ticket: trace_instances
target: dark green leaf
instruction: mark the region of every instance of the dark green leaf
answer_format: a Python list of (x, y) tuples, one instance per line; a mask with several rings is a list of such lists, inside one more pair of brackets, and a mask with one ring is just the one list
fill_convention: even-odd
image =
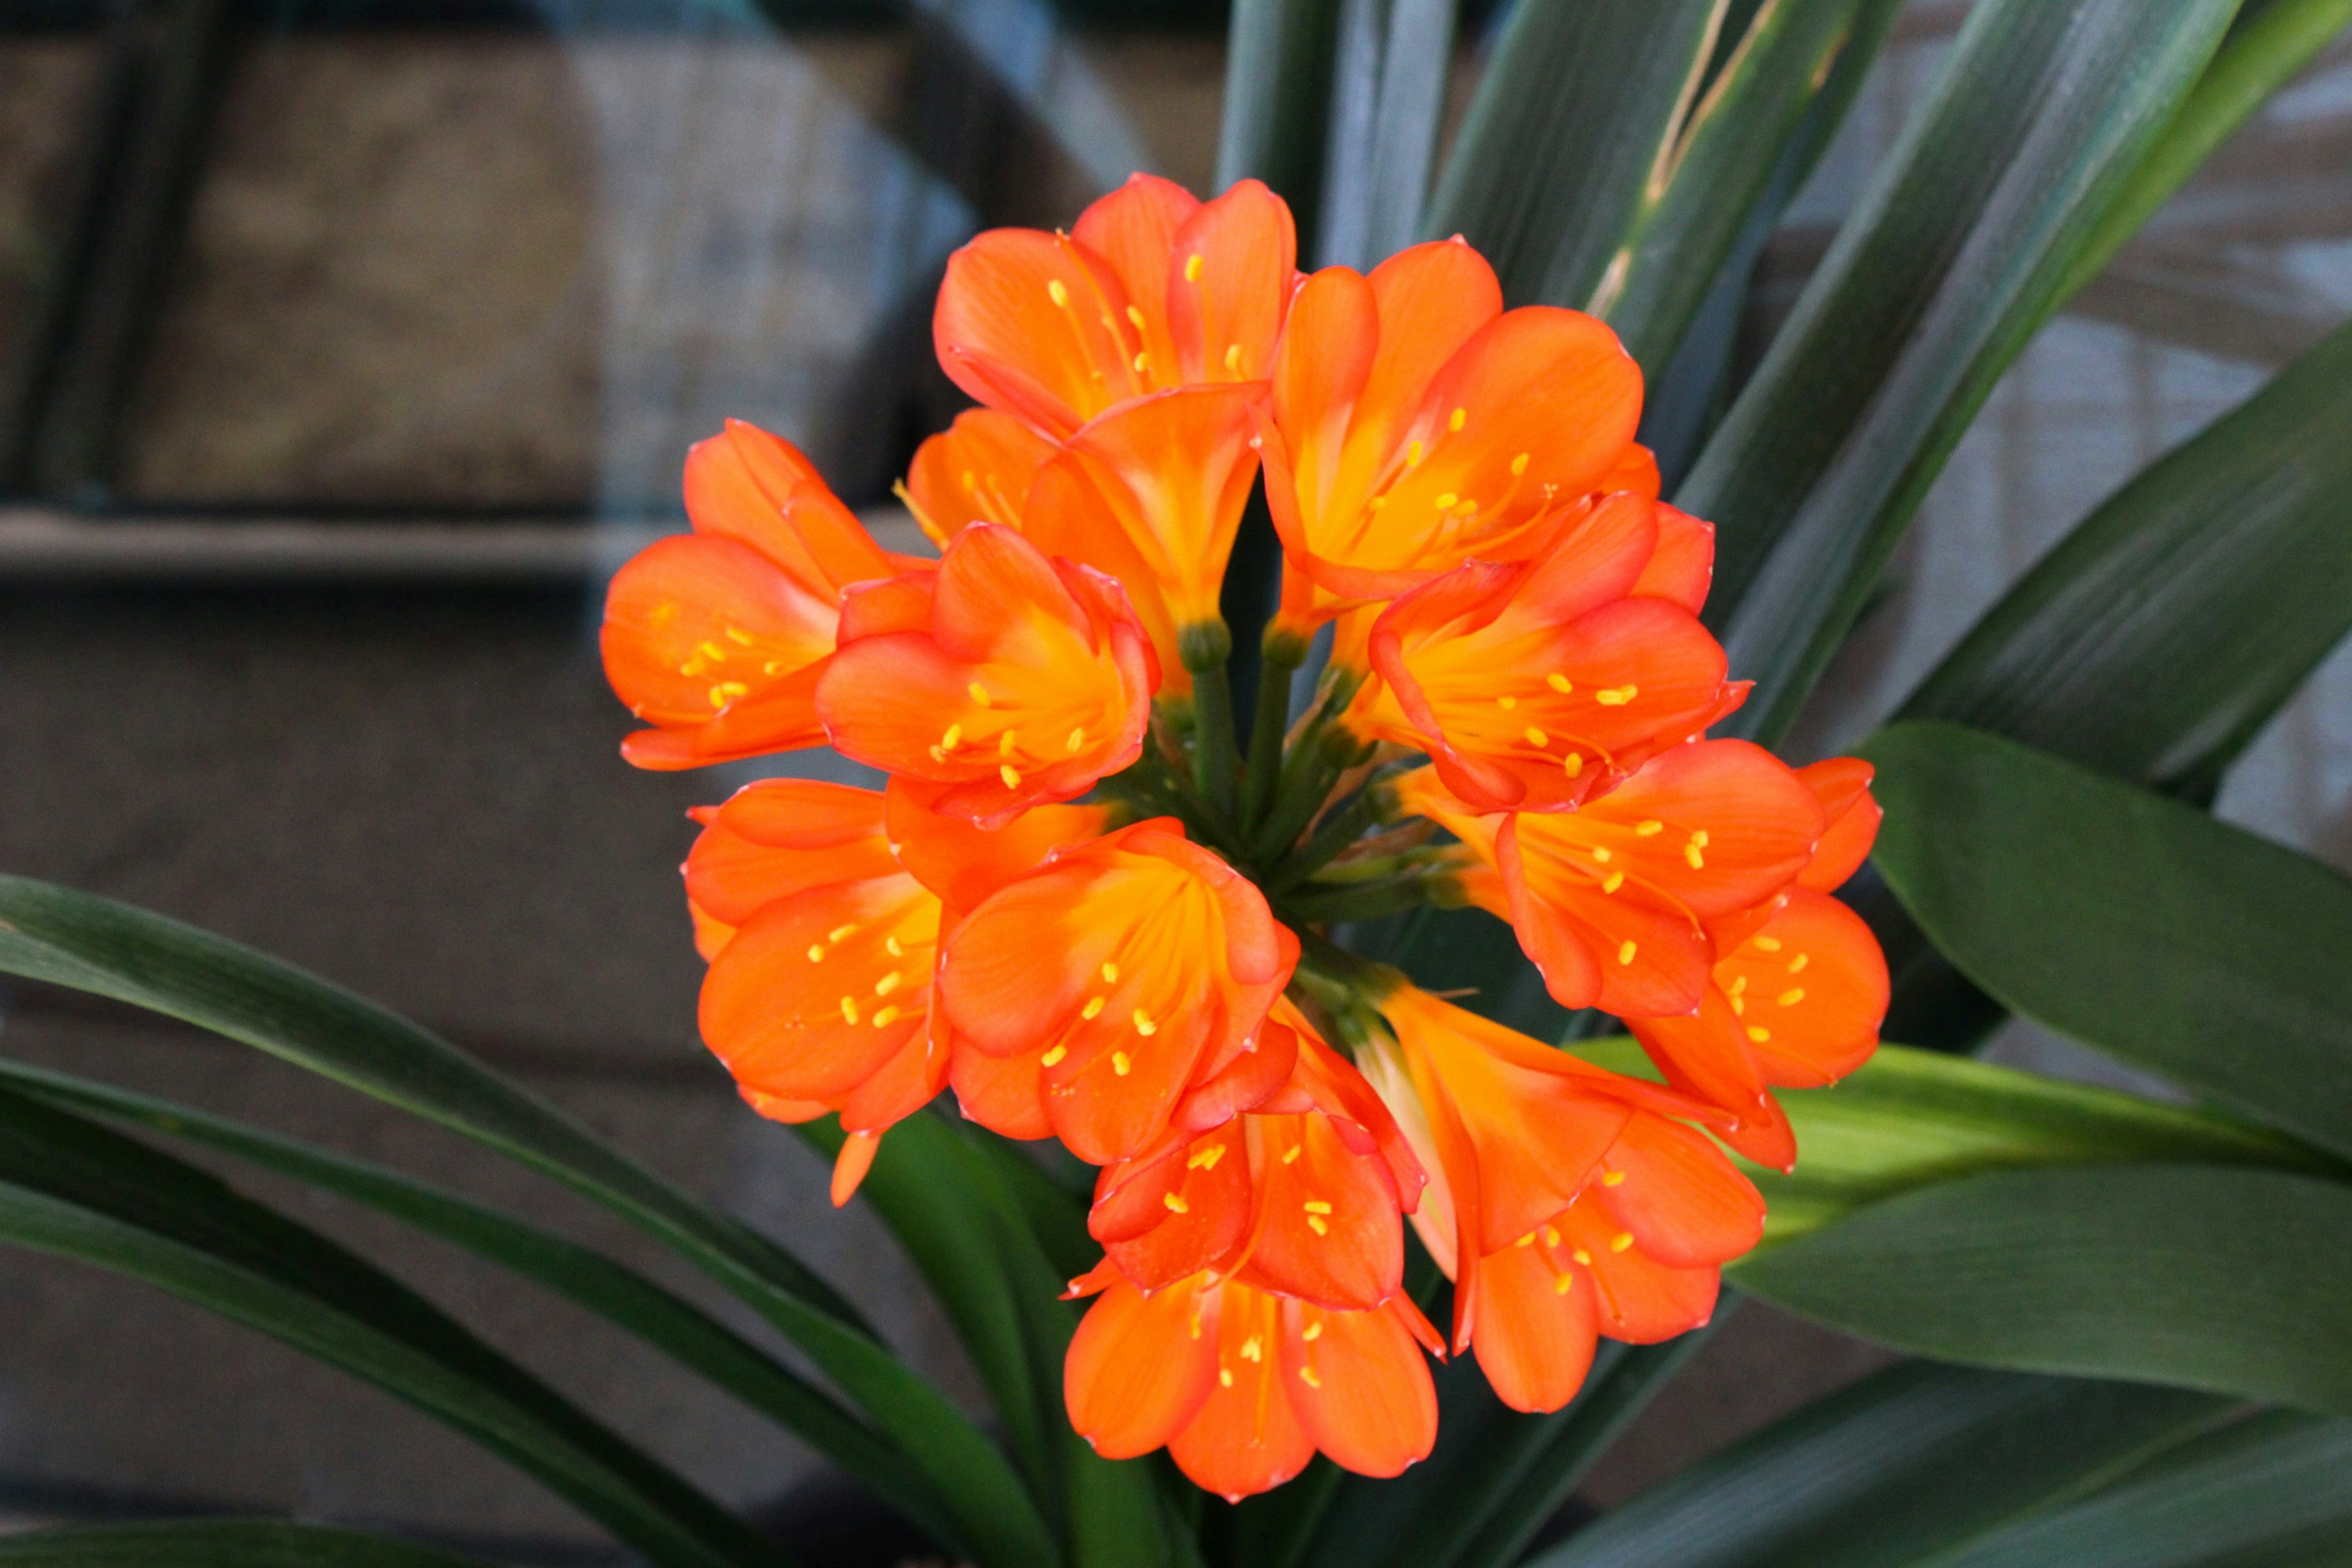
[(2095, 1497), (2002, 1532), (1971, 1548), (1936, 1561), (1936, 1568), (2338, 1568), (2352, 1558), (2352, 1423), (2288, 1412), (2272, 1412), (2251, 1417), (2186, 1446)]
[(665, 1468), (649, 1459), (413, 1292), (331, 1241), (236, 1194), (210, 1175), (74, 1115), (0, 1089), (0, 1240), (91, 1263), (144, 1280), (268, 1334), (387, 1390), (515, 1464), (661, 1564), (690, 1568), (740, 1568), (786, 1560), (782, 1553)]
[(1730, 728), (1766, 740), (1784, 731), (1867, 597), (1927, 489), (1998, 376), (2040, 321), (2106, 209), (2189, 92), (2235, 10), (2235, 0), (1987, 0), (1974, 7), (1934, 87), (1797, 305), (1790, 320), (1675, 499), (1718, 527), (1714, 619), (1722, 625), (1735, 668), (1759, 686)]
[(2097, 509), (1983, 617), (1904, 707), (1904, 719), (1948, 719), (2009, 736), (2121, 776), (2202, 801), (2211, 798), (2224, 769), (2352, 625), (2352, 327), (2312, 351), (2243, 405), (2151, 467)]
[(1507, 302), (1585, 306), (1601, 285), (1634, 220), (1652, 176), (1666, 160), (1712, 52), (1722, 0), (1646, 0), (1639, 5), (1586, 0), (1519, 0), (1506, 23), (1432, 203), (1423, 233), (1433, 237), (1460, 233), (1496, 268)]
[(1322, 197), (1317, 258), (1323, 265), (1343, 264), (1365, 270), (1417, 238), (1451, 67), (1454, 0), (1342, 0), (1332, 92), (1330, 150)]
[(415, 1544), (327, 1527), (264, 1521), (195, 1521), (43, 1530), (0, 1537), (0, 1564), (37, 1565), (40, 1568), (486, 1568), (480, 1561)]
[(2028, 1514), (2092, 1491), (2116, 1475), (2210, 1429), (2238, 1408), (2232, 1400), (2180, 1390), (1985, 1372), (1914, 1363), (1897, 1366), (1826, 1397), (1646, 1491), (1530, 1563), (1529, 1568), (1908, 1568), (1941, 1560), (1940, 1552)]
[(802, 1437), (867, 1489), (925, 1528), (954, 1537), (953, 1517), (898, 1451), (831, 1398), (699, 1309), (600, 1253), (465, 1198), (401, 1174), (167, 1101), (2, 1060), (0, 1080), (48, 1103), (131, 1121), (219, 1151), (376, 1209), (513, 1270), (639, 1336)]
[(288, 964), (157, 915), (26, 879), (0, 877), (0, 970), (104, 994), (212, 1029), (461, 1132), (583, 1194), (668, 1245), (781, 1329), (899, 1447), (956, 1511), (965, 1546), (986, 1563), (1027, 1566), (1056, 1556), (1042, 1518), (1003, 1458), (963, 1414), (879, 1343), (839, 1296), (782, 1249), (743, 1224), (713, 1211), (614, 1152), (579, 1124), (419, 1026)]
[(2352, 1185), (2299, 1174), (2218, 1166), (2146, 1163), (1983, 1173), (1930, 1186), (1870, 1205), (1823, 1229), (1734, 1265), (1727, 1276), (1777, 1304), (1899, 1350), (1982, 1366), (2166, 1383), (2330, 1412), (2352, 1412), (2352, 1343), (2344, 1304), (2352, 1298)]
[(1915, 723), (1885, 730), (1865, 747), (1886, 814), (1874, 858), (1913, 917), (1969, 978), (2014, 1011), (2212, 1097), (2341, 1156), (2352, 1153), (2352, 882), (2325, 866), (2154, 793), (1997, 737), (1942, 723)]
[(1220, 191), (1243, 178), (1258, 177), (1290, 204), (1298, 226), (1301, 257), (1317, 255), (1313, 219), (1319, 211), (1336, 41), (1342, 0), (1233, 0), (1216, 184)]

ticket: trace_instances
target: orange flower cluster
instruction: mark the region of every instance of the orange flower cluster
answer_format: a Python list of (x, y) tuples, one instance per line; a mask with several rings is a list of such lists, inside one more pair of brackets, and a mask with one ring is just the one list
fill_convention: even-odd
[[(951, 258), (934, 321), (940, 364), (980, 405), (917, 452), (900, 494), (940, 552), (936, 561), (882, 551), (788, 443), (740, 423), (693, 449), (685, 478), (691, 532), (648, 548), (612, 584), (603, 646), (614, 689), (647, 726), (624, 744), (635, 764), (671, 769), (825, 743), (890, 775), (884, 791), (774, 779), (708, 810), (684, 872), (706, 975), (700, 1026), (754, 1107), (782, 1121), (840, 1117), (835, 1202), (848, 1200), (888, 1127), (951, 1088), (965, 1117), (1010, 1138), (1055, 1140), (1099, 1170), (1088, 1225), (1105, 1257), (1071, 1291), (1096, 1298), (1070, 1347), (1065, 1386), (1073, 1426), (1110, 1458), (1165, 1447), (1201, 1486), (1234, 1499), (1286, 1480), (1318, 1450), (1360, 1474), (1393, 1475), (1430, 1451), (1437, 1414), (1425, 1352), (1473, 1352), (1503, 1400), (1556, 1410), (1577, 1392), (1601, 1336), (1647, 1342), (1706, 1321), (1721, 1268), (1761, 1235), (1762, 1202), (1719, 1146), (1785, 1168), (1796, 1151), (1772, 1088), (1828, 1083), (1874, 1048), (1887, 975), (1869, 931), (1829, 894), (1866, 856), (1877, 820), (1865, 765), (1843, 759), (1794, 771), (1748, 742), (1703, 738), (1746, 694), (1697, 616), (1711, 577), (1712, 530), (1658, 500), (1657, 468), (1635, 440), (1642, 378), (1605, 325), (1570, 310), (1504, 307), (1493, 270), (1459, 239), (1300, 278), (1287, 208), (1253, 181), (1208, 202), (1140, 175), (1059, 233), (987, 232)], [(1660, 1078), (1617, 1075), (1452, 1005), (1333, 944), (1331, 924), (1423, 901), (1474, 903), (1507, 921), (1558, 1001), (1624, 1017)], [(1237, 766), (1219, 597), (1246, 500), (1261, 480), (1286, 562), (1248, 768)], [(1405, 1217), (1453, 1285), (1451, 1335), (1433, 1329), (1405, 1288)], [(1322, 687), (1285, 741), (1288, 674), (1328, 626)]]

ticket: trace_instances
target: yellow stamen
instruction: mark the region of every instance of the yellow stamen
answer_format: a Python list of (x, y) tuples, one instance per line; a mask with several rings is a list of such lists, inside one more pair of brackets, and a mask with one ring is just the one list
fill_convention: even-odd
[(1556, 1277), (1553, 1286), (1556, 1294), (1564, 1295), (1570, 1293), (1573, 1287), (1574, 1278), (1572, 1274), (1565, 1271)]
[(1001, 733), (998, 750), (1001, 758), (1009, 758), (1013, 753), (1017, 744), (1017, 731), (1009, 727)]
[(1302, 1206), (1308, 1214), (1328, 1215), (1333, 1212), (1332, 1205), (1327, 1201), (1310, 1199), (1304, 1202)]
[(712, 663), (723, 663), (728, 657), (727, 650), (712, 641), (705, 640), (698, 645), (698, 651)]
[(1119, 968), (1115, 963), (1106, 962), (1100, 965), (1099, 973), (1105, 984), (1115, 984), (1119, 977)]
[(1529, 726), (1523, 731), (1524, 737), (1530, 745), (1539, 750), (1547, 747), (1549, 743), (1549, 737), (1546, 731), (1535, 726)]
[(894, 1005), (886, 1005), (877, 1011), (872, 1019), (872, 1026), (878, 1028), (885, 1027), (898, 1019), (901, 1015), (899, 1009)]
[(1694, 842), (1685, 846), (1684, 857), (1689, 866), (1694, 869), (1704, 869), (1705, 860), (1699, 845)]
[(1787, 973), (1793, 974), (1800, 973), (1807, 967), (1810, 962), (1809, 954), (1801, 952), (1786, 965)]
[(1622, 1232), (1611, 1240), (1610, 1247), (1612, 1251), (1621, 1253), (1632, 1247), (1634, 1238), (1631, 1232)]
[(1423, 443), (1417, 439), (1408, 442), (1406, 462), (1409, 468), (1417, 467), (1423, 461), (1425, 450)]
[(1744, 975), (1736, 976), (1730, 989), (1730, 994), (1736, 997), (1743, 994), (1748, 984), (1748, 977)]
[(1175, 1193), (1163, 1194), (1163, 1203), (1167, 1209), (1173, 1213), (1181, 1215), (1189, 1212), (1189, 1207), (1185, 1201)]
[(1583, 760), (1580, 752), (1570, 751), (1564, 759), (1563, 765), (1566, 775), (1570, 778), (1580, 777), (1583, 765)]
[(1586, 1249), (1577, 1248), (1572, 1255), (1575, 1262), (1580, 1265), (1589, 1267), (1593, 1260)]
[(708, 694), (711, 706), (715, 709), (723, 708), (730, 702), (749, 693), (750, 689), (745, 683), (730, 681), (714, 685)]
[(1141, 374), (1148, 371), (1150, 363), (1150, 356), (1148, 353), (1138, 353), (1131, 361), (1133, 372)]
[[(1234, 1377), (1230, 1369), (1221, 1366), (1218, 1373), (1220, 1385), (1226, 1388), (1231, 1388), (1234, 1384)], [(1193, 1337), (1198, 1338), (1197, 1325)]]
[(1515, 696), (1502, 695), (1496, 698), (1498, 705), (1507, 710), (1516, 708), (1517, 700)]
[(812, 943), (807, 950), (807, 958), (810, 963), (821, 963), (826, 952), (821, 943)]
[(1572, 693), (1573, 684), (1564, 674), (1556, 671), (1546, 676), (1547, 684), (1556, 692), (1565, 695)]
[(1126, 1053), (1114, 1051), (1112, 1058), (1115, 1075), (1122, 1077), (1128, 1076), (1131, 1070), (1131, 1060)]
[(1083, 1007), (1081, 1013), (1082, 1018), (1090, 1021), (1100, 1015), (1106, 1004), (1106, 997), (1098, 995), (1089, 999)]
[(1458, 433), (1463, 430), (1466, 422), (1466, 408), (1457, 406), (1451, 413), (1448, 419), (1448, 431)]
[(1312, 1342), (1322, 1335), (1324, 1329), (1324, 1324), (1319, 1321), (1307, 1324), (1301, 1336), (1303, 1342)]
[(1263, 1342), (1262, 1336), (1251, 1335), (1244, 1343), (1239, 1352), (1243, 1359), (1255, 1363), (1261, 1362), (1263, 1358)]
[(1662, 820), (1649, 819), (1637, 824), (1634, 831), (1638, 837), (1651, 837), (1662, 831), (1664, 826)]
[(887, 937), (885, 943), (886, 952), (894, 958), (905, 956), (903, 947), (896, 937)]
[(1515, 478), (1523, 476), (1528, 468), (1530, 460), (1530, 453), (1523, 452), (1516, 456), (1509, 466), (1509, 471)]
[(1777, 952), (1782, 950), (1784, 944), (1781, 940), (1774, 937), (1760, 935), (1753, 939), (1754, 945), (1760, 951), (1767, 952)]
[(1229, 345), (1223, 359), (1223, 365), (1228, 374), (1239, 374), (1242, 361), (1242, 346), (1236, 342)]
[(1554, 1226), (1548, 1225), (1542, 1227), (1542, 1235), (1546, 1247), (1556, 1248), (1560, 1243), (1561, 1238), (1559, 1233)]
[(1613, 858), (1612, 853), (1606, 847), (1595, 846), (1591, 848), (1592, 858), (1598, 863), (1606, 864)]
[(1292, 1163), (1299, 1157), (1303, 1151), (1303, 1145), (1294, 1145), (1281, 1157), (1281, 1163), (1286, 1165)]
[(1595, 700), (1602, 706), (1622, 706), (1630, 702), (1638, 694), (1638, 688), (1631, 685), (1603, 689), (1595, 694)]
[(1068, 1054), (1066, 1045), (1057, 1044), (1043, 1054), (1040, 1059), (1043, 1067), (1050, 1068), (1059, 1064)]
[(1751, 1026), (1747, 1030), (1748, 1038), (1757, 1043), (1763, 1043), (1769, 1040), (1770, 1035), (1769, 1029)]
[(1629, 966), (1633, 961), (1637, 952), (1637, 943), (1630, 939), (1623, 942), (1619, 948), (1617, 956), (1620, 966)]
[(847, 994), (839, 998), (839, 1009), (845, 1022), (850, 1025), (855, 1026), (861, 1020), (855, 999)]
[(1048, 296), (1056, 307), (1067, 307), (1069, 297), (1067, 289), (1061, 279), (1055, 279), (1049, 280), (1047, 287)]
[(1311, 1387), (1319, 1389), (1321, 1385), (1319, 1377), (1311, 1365), (1302, 1365), (1299, 1370), (1300, 1378)]
[(976, 705), (983, 709), (992, 707), (992, 698), (986, 689), (976, 680), (968, 684), (968, 695)]
[(845, 923), (833, 929), (827, 933), (826, 940), (828, 943), (838, 944), (856, 930), (855, 923)]
[(1779, 1005), (1785, 1007), (1796, 1005), (1804, 999), (1805, 993), (1801, 987), (1793, 987), (1780, 995), (1777, 1000)]
[(1193, 1153), (1187, 1163), (1187, 1169), (1213, 1169), (1224, 1152), (1226, 1145), (1221, 1143)]
[(943, 733), (940, 745), (942, 750), (951, 752), (960, 745), (962, 736), (962, 732), (960, 723), (951, 723)]
[(1702, 849), (1708, 847), (1711, 841), (1710, 837), (1706, 830), (1697, 829), (1691, 834), (1689, 842)]
[(1625, 873), (1621, 870), (1612, 872), (1603, 880), (1602, 889), (1605, 894), (1613, 894), (1622, 884), (1625, 879)]
[(1085, 745), (1086, 736), (1083, 727), (1072, 729), (1066, 742), (1066, 751), (1073, 755), (1081, 751)]
[(1620, 1171), (1604, 1171), (1601, 1180), (1603, 1185), (1612, 1187), (1622, 1184), (1626, 1179), (1626, 1173)]
[(1314, 1234), (1319, 1237), (1328, 1235), (1328, 1221), (1318, 1215), (1309, 1215), (1306, 1222)]
[(1517, 1238), (1514, 1245), (1521, 1247), (1532, 1246), (1536, 1238), (1536, 1233), (1532, 1230)]
[(898, 988), (902, 982), (901, 973), (894, 970), (886, 973), (875, 983), (874, 990), (877, 996), (886, 996)]
[(1007, 788), (1018, 788), (1021, 782), (1021, 773), (1008, 763), (1000, 766), (999, 772), (1000, 777)]
[(1139, 1007), (1132, 1011), (1131, 1021), (1137, 1033), (1142, 1037), (1149, 1037), (1156, 1034), (1158, 1026), (1144, 1010)]
[(1440, 510), (1447, 510), (1457, 504), (1459, 498), (1455, 492), (1446, 491), (1435, 498), (1435, 506)]
[(1198, 282), (1202, 274), (1203, 258), (1196, 253), (1189, 256), (1184, 267), (1183, 275), (1187, 282)]

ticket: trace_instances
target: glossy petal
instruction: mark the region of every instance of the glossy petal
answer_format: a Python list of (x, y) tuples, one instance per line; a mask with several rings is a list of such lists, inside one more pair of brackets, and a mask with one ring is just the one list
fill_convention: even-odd
[(929, 538), (943, 548), (957, 532), (977, 521), (1020, 528), (1024, 504), (1034, 479), (1056, 448), (1013, 416), (984, 407), (960, 413), (949, 430), (924, 440), (910, 463), (904, 489), (905, 500)]
[(1314, 1447), (1344, 1469), (1370, 1477), (1390, 1478), (1428, 1456), (1435, 1439), (1438, 1415), (1433, 1386), (1422, 1349), (1398, 1310), (1332, 1310), (1298, 1300), (1282, 1301), (1281, 1377), (1300, 1426)]
[(1584, 1202), (1598, 1201), (1645, 1256), (1672, 1268), (1706, 1268), (1724, 1264), (1748, 1252), (1762, 1236), (1765, 1205), (1751, 1183), (1702, 1134), (1679, 1122), (1643, 1111), (1632, 1119), (1603, 1162), (1603, 1170)]
[(1401, 1287), (1402, 1263), (1402, 1226), (1397, 1191), (1384, 1162), (1375, 1151), (1349, 1149), (1328, 1116), (1313, 1113), (1293, 1116), (1255, 1116), (1248, 1119), (1259, 1154), (1257, 1164), (1262, 1220), (1246, 1270), (1251, 1280), (1267, 1289), (1333, 1308), (1370, 1309), (1391, 1298)]
[(684, 503), (697, 534), (737, 538), (776, 563), (803, 586), (830, 601), (847, 584), (891, 575), (889, 561), (848, 508), (831, 493), (804, 455), (782, 438), (743, 421), (730, 419), (721, 435), (698, 442), (689, 451), (684, 476)]
[(1160, 1447), (1192, 1420), (1217, 1385), (1220, 1293), (1181, 1287), (1149, 1298), (1125, 1282), (1114, 1284), (1097, 1300), (1081, 1322), (1066, 1352), (1064, 1383), (1066, 1409), (1073, 1427), (1107, 1458), (1130, 1458)]
[(1842, 903), (1828, 895), (1799, 889), (1762, 929), (1717, 966), (1716, 984), (1739, 1008), (1738, 1022), (1747, 1043), (1761, 1061), (1768, 1082), (1795, 1089), (1824, 1086), (1860, 1066), (1875, 1048), (1889, 997), (1889, 979), (1883, 953), (1868, 926)]
[(1834, 891), (1859, 868), (1869, 854), (1885, 813), (1868, 791), (1874, 771), (1870, 764), (1857, 758), (1832, 758), (1799, 770), (1799, 777), (1813, 791), (1822, 809), (1827, 825), (1811, 860), (1798, 879), (1801, 886), (1823, 893)]
[(1003, 1136), (1018, 1140), (1040, 1140), (1053, 1136), (1054, 1131), (1045, 1099), (1037, 1054), (1001, 1057), (971, 1047), (968, 1042), (958, 1041), (951, 1054), (948, 1082), (957, 1095), (961, 1113), (967, 1119)]
[(809, 780), (766, 780), (747, 785), (711, 816), (688, 855), (684, 873), (688, 900), (698, 911), (729, 926), (740, 926), (767, 904), (814, 887), (896, 875), (900, 868), (884, 831), (884, 800), (877, 792)]
[(1044, 865), (1056, 853), (1098, 837), (1113, 825), (1114, 808), (1094, 805), (1034, 805), (1000, 829), (982, 828), (964, 816), (942, 814), (932, 808), (950, 787), (895, 776), (885, 792), (887, 834), (900, 864), (944, 901), (950, 923), (1000, 889)]
[(1629, 1234), (1597, 1204), (1581, 1204), (1558, 1217), (1557, 1226), (1593, 1284), (1600, 1332), (1630, 1343), (1655, 1343), (1706, 1323), (1719, 1291), (1719, 1270), (1714, 1268), (1682, 1268), (1661, 1263), (1624, 1239)]
[(1561, 1409), (1583, 1384), (1597, 1349), (1598, 1300), (1590, 1277), (1535, 1237), (1526, 1246), (1509, 1246), (1484, 1258), (1475, 1275), (1476, 1299), (1472, 1307), (1476, 1360), (1498, 1397), (1513, 1409), (1532, 1413)]
[(1296, 234), (1288, 206), (1260, 182), (1244, 179), (1188, 215), (1173, 237), (1169, 258), (1166, 289), (1168, 317), (1184, 384), (1263, 381), (1267, 375), (1296, 279)]
[(1281, 1363), (1281, 1303), (1274, 1297), (1234, 1282), (1220, 1289), (1224, 1300), (1218, 1317), (1214, 1379), (1197, 1413), (1169, 1444), (1171, 1457), (1194, 1483), (1232, 1501), (1266, 1490), (1294, 1477), (1314, 1455), (1314, 1446), (1294, 1411)]

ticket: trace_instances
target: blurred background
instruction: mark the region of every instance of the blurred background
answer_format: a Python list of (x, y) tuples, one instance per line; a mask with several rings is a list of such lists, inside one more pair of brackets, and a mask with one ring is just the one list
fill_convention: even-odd
[[(827, 1207), (820, 1163), (740, 1106), (694, 1037), (695, 961), (675, 872), (693, 831), (683, 812), (776, 766), (646, 775), (616, 756), (626, 717), (601, 683), (593, 635), (605, 575), (650, 536), (683, 526), (676, 492), (684, 448), (733, 415), (788, 436), (897, 548), (919, 547), (887, 491), (916, 444), (960, 406), (929, 359), (929, 308), (946, 254), (982, 226), (1058, 224), (1139, 167), (1208, 190), (1217, 145), (1225, 16), (1197, 0), (0, 0), (0, 867), (145, 904), (276, 952), (427, 1022), (584, 1118), (631, 1153), (786, 1238), (953, 1388), (976, 1388), (877, 1226)], [(2121, 479), (2230, 406), (2352, 309), (2352, 54), (2339, 44), (2242, 132), (2014, 366), (1947, 470), (1800, 745), (1826, 752), (1892, 708), (2000, 591)], [(0, 1524), (226, 1509), (388, 1527), (522, 1563), (620, 1563), (583, 1518), (408, 1408), (222, 1321), (110, 1277), (0, 1253)], [(470, 1147), (237, 1047), (106, 1005), (24, 987), (0, 995), (9, 1052), (230, 1111), (455, 1184), (571, 1227), (700, 1298), (698, 1288), (616, 1226)], [(729, 1501), (773, 1504), (813, 1484), (805, 1452), (571, 1309), (311, 1193), (251, 1184), (369, 1251)], [(1587, 1484), (1602, 1503), (1879, 1362), (1877, 1352), (1748, 1306)], [(1928, 81), (1967, 0), (1919, 0), (1748, 283), (1735, 363), (1752, 363)], [(2352, 866), (2352, 656), (2335, 659), (2231, 775), (2223, 816)], [(1994, 1054), (2049, 1070), (2132, 1080), (2015, 1024)], [(1458, 115), (1502, 6), (1465, 11), (1452, 96)]]

